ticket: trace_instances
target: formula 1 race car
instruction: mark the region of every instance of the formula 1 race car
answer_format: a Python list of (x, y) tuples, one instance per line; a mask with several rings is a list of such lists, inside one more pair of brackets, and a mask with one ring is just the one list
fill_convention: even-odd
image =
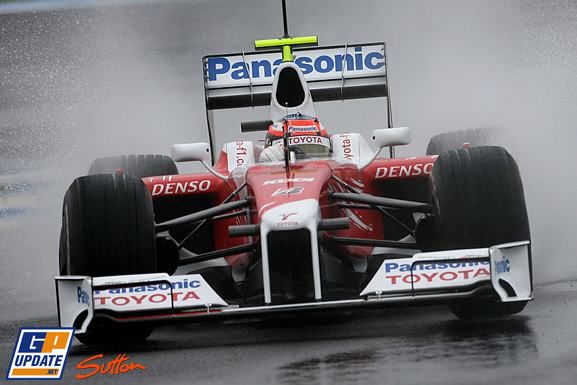
[[(268, 51), (204, 57), (205, 91), (210, 143), (177, 144), (172, 147), (172, 158), (161, 155), (137, 155), (101, 158), (93, 162), (88, 175), (75, 179), (64, 198), (60, 253), (60, 276), (56, 277), (59, 322), (62, 327), (74, 327), (78, 338), (85, 343), (145, 339), (156, 324), (181, 321), (221, 320), (236, 317), (262, 317), (333, 310), (348, 310), (411, 303), (446, 303), (459, 318), (504, 316), (520, 312), (532, 298), (532, 280), (529, 225), (519, 171), (511, 155), (502, 147), (465, 145), (443, 146), (441, 137), (434, 138), (433, 154), (407, 158), (394, 157), (394, 146), (409, 144), (411, 134), (407, 127), (393, 128), (388, 84), (386, 45), (381, 43), (316, 48), (316, 37), (292, 38), (287, 36), (279, 39), (257, 41), (255, 45)], [(314, 102), (385, 97), (389, 128), (373, 130), (368, 142), (358, 133), (329, 134), (315, 112)], [(213, 110), (270, 105), (270, 120), (241, 123), (242, 133), (263, 131), (264, 145), (243, 139), (225, 144), (216, 158)], [(207, 172), (179, 174), (175, 162), (202, 162)], [(390, 157), (377, 156), (384, 147), (389, 147)], [(282, 53), (271, 49), (282, 45)]]

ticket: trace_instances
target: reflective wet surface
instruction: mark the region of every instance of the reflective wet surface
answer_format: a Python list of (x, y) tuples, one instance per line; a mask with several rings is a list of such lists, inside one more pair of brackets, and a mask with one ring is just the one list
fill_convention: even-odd
[[(127, 353), (132, 360), (146, 365), (147, 371), (135, 371), (122, 375), (98, 375), (84, 381), (111, 383), (152, 383), (253, 384), (348, 384), (352, 383), (373, 384), (574, 384), (577, 376), (577, 282), (564, 282), (536, 287), (536, 298), (521, 315), (501, 320), (466, 322), (457, 320), (443, 307), (396, 308), (328, 318), (298, 319), (275, 323), (167, 326), (156, 330), (148, 342), (141, 344), (107, 347), (86, 347), (75, 342), (65, 372), (65, 382), (75, 381), (74, 375), (81, 372), (74, 367), (77, 363), (95, 354), (103, 353), (106, 359), (114, 359), (118, 353)], [(22, 321), (12, 321), (3, 316), (0, 325), (0, 352), (2, 371), (7, 366), (19, 326), (50, 326), (56, 323), (54, 316)], [(20, 310), (2, 306), (2, 313), (26, 319), (25, 306)]]

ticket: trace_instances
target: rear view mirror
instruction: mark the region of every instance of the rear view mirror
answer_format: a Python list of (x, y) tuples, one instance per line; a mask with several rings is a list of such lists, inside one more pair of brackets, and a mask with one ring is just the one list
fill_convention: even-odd
[(185, 162), (192, 161), (211, 162), (210, 151), (210, 147), (208, 143), (194, 143), (176, 144), (172, 145), (171, 152), (172, 157), (175, 162)]
[(372, 142), (377, 148), (381, 148), (389, 146), (406, 145), (410, 143), (411, 139), (411, 132), (409, 127), (400, 127), (396, 128), (378, 129), (372, 131)]
[(263, 131), (267, 131), (270, 125), (274, 123), (272, 120), (265, 120), (263, 121), (251, 121), (241, 122), (241, 132), (243, 133), (254, 132)]

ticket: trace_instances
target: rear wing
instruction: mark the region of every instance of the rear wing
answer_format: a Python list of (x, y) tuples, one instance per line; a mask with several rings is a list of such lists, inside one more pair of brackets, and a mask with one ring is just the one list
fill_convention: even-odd
[[(308, 83), (314, 102), (364, 98), (387, 97), (386, 48), (384, 43), (376, 43), (323, 47), (295, 48), (295, 62), (301, 69)], [(282, 53), (278, 50), (222, 55), (211, 55), (203, 58), (206, 102), (207, 110), (263, 106), (269, 105), (275, 69), (282, 63)]]
[[(382, 42), (373, 43), (323, 47), (294, 48), (294, 63), (300, 67), (307, 81), (314, 102), (383, 97), (387, 97), (388, 125), (392, 128), (392, 121), (388, 88), (386, 44)], [(214, 163), (215, 149), (212, 116), (212, 111), (221, 109), (244, 108), (270, 105), (272, 86), (276, 69), (283, 61), (280, 50), (270, 51), (246, 52), (218, 55), (211, 55), (203, 57), (205, 98), (210, 143)]]

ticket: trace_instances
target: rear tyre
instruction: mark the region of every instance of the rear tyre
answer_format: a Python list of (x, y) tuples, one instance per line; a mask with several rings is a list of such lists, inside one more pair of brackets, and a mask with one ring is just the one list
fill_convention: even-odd
[[(521, 179), (517, 165), (509, 153), (501, 147), (488, 147), (483, 146), (445, 152), (441, 154), (434, 165), (430, 179), (431, 195), (433, 199), (437, 249), (444, 250), (467, 248), (483, 248), (507, 242), (530, 240), (529, 224)], [(521, 312), (527, 303), (502, 303), (487, 299), (479, 300), (453, 303), (450, 308), (457, 317), (465, 319), (502, 316)]]
[[(155, 236), (152, 201), (149, 191), (139, 177), (134, 176), (109, 174), (78, 177), (65, 193), (59, 258), (60, 262), (60, 274), (65, 275), (84, 275), (93, 277), (132, 274), (153, 273), (157, 271), (155, 248)], [(86, 335), (78, 337), (80, 341), (86, 343), (103, 343), (142, 340), (147, 338), (153, 330), (149, 327), (128, 327), (117, 325), (92, 328)]]
[(460, 130), (436, 135), (431, 138), (427, 147), (426, 154), (429, 155), (438, 155), (446, 151), (462, 149), (466, 143), (472, 146), (492, 145), (495, 141), (496, 129), (478, 128), (474, 129)]
[(178, 174), (178, 170), (174, 162), (170, 157), (163, 155), (123, 155), (121, 156), (116, 156), (100, 158), (93, 161), (89, 169), (88, 175), (101, 174), (118, 174), (133, 175), (141, 178), (151, 176), (174, 175)]

